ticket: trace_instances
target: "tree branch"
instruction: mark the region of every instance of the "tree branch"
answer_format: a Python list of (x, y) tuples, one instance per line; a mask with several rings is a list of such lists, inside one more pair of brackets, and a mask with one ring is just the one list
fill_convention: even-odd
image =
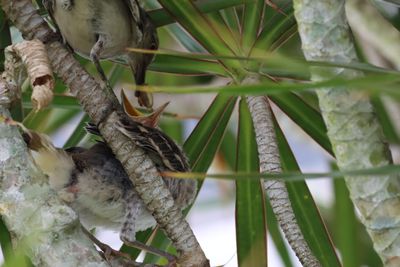
[[(207, 266), (208, 262), (195, 237), (190, 227), (184, 218), (180, 209), (175, 205), (172, 197), (150, 157), (132, 141), (114, 127), (119, 120), (130, 120), (125, 114), (113, 94), (100, 86), (59, 42), (54, 42), (47, 45), (48, 54), (54, 70), (77, 98), (91, 119), (98, 127), (103, 137), (121, 162), (140, 196), (158, 223), (172, 241), (180, 254), (179, 263), (183, 266)], [(37, 13), (30, 0), (21, 0), (15, 1), (1, 0), (2, 7), (10, 19), (19, 29), (25, 38), (29, 39), (36, 38), (43, 41), (47, 41), (53, 33), (45, 22)]]
[[(76, 214), (72, 209), (61, 202), (47, 183), (47, 179), (41, 171), (37, 169), (17, 128), (2, 122), (0, 128), (0, 213), (15, 242), (21, 246), (34, 264), (38, 266), (64, 266), (66, 261), (71, 266), (109, 266), (102, 258), (91, 242), (82, 231)], [(10, 117), (7, 107), (11, 101), (10, 96), (15, 95), (15, 86), (0, 78), (0, 115), (4, 118)]]
[[(302, 233), (298, 224), (291, 204), (286, 186), (283, 181), (275, 180), (263, 180), (265, 193), (269, 198), (274, 213), (283, 232), (291, 247), (296, 254), (300, 261), (305, 266), (316, 267), (321, 265), (313, 254), (306, 241)], [(260, 164), (260, 173), (280, 173), (282, 172), (278, 147), (270, 105), (266, 96), (248, 96), (246, 98), (252, 118), (255, 132)], [(259, 78), (250, 76), (242, 82), (245, 84), (255, 84), (259, 83)]]

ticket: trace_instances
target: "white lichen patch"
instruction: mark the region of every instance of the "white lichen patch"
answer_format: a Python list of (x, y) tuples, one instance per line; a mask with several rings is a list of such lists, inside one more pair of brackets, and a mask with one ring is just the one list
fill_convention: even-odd
[[(10, 152), (9, 150), (5, 149), (0, 149), (0, 162), (3, 162), (7, 160), (11, 157)], [(9, 143), (9, 140), (5, 139), (0, 139), (0, 147), (7, 147)]]

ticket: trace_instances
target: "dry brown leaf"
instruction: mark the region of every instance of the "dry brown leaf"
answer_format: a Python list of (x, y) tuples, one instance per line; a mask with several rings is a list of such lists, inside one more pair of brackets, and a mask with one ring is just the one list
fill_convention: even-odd
[(5, 51), (5, 68), (7, 73), (7, 77), (11, 77), (19, 87), (28, 76), (33, 90), (32, 97), (31, 97), (33, 108), (37, 110), (47, 107), (53, 98), (54, 80), (50, 64), (44, 44), (36, 39), (31, 41), (25, 41), (7, 47)]

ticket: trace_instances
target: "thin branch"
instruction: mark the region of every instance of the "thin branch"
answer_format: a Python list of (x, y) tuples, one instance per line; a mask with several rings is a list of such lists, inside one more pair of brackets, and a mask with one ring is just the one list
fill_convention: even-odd
[[(296, 254), (303, 266), (317, 267), (321, 265), (313, 254), (306, 241), (302, 233), (298, 224), (291, 204), (286, 186), (283, 181), (275, 180), (264, 180), (264, 189), (270, 200), (271, 205), (285, 236), (293, 250)], [(279, 153), (271, 110), (267, 97), (263, 96), (248, 96), (246, 98), (252, 118), (255, 131), (259, 157), (261, 173), (282, 173)], [(249, 77), (242, 83), (250, 84), (259, 82), (259, 79), (255, 77)]]
[[(58, 75), (76, 96), (91, 119), (99, 128), (100, 132), (124, 167), (134, 185), (136, 190), (158, 223), (172, 241), (180, 254), (179, 263), (183, 266), (208, 266), (208, 262), (195, 237), (190, 227), (184, 218), (180, 209), (176, 206), (170, 193), (149, 156), (132, 141), (114, 127), (120, 120), (130, 120), (124, 113), (113, 94), (100, 86), (59, 42), (52, 42), (47, 45), (48, 54), (54, 70)], [(10, 19), (22, 33), (25, 39), (35, 38), (44, 41), (49, 40), (53, 33), (45, 22), (37, 13), (30, 0), (21, 0), (15, 1), (1, 0), (2, 7)]]

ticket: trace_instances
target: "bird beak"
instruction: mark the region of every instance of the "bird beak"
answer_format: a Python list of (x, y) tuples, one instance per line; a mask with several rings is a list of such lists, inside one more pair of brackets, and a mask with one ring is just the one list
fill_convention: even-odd
[[(149, 57), (146, 55), (137, 55), (140, 56), (136, 62), (133, 69), (131, 65), (131, 67), (134, 71), (135, 80), (137, 86), (140, 86), (145, 84), (145, 78), (146, 70), (149, 64)], [(138, 99), (140, 106), (144, 106), (148, 108), (151, 108), (153, 104), (153, 99), (151, 94), (149, 93), (143, 92), (136, 90), (135, 95)]]
[(147, 66), (144, 61), (143, 59), (141, 63), (140, 61), (140, 64), (137, 64), (135, 72), (135, 80), (137, 85), (143, 85), (145, 82), (145, 74)]

